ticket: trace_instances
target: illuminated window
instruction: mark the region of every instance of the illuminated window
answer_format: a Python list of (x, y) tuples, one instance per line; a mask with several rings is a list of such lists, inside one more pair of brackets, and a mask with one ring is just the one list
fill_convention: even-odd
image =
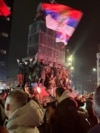
[(0, 35), (7, 38), (8, 37), (8, 33), (2, 32), (1, 31)]
[(6, 20), (9, 21), (10, 21), (10, 17), (6, 17)]
[(3, 49), (0, 49), (0, 53), (5, 54), (6, 56), (7, 51)]

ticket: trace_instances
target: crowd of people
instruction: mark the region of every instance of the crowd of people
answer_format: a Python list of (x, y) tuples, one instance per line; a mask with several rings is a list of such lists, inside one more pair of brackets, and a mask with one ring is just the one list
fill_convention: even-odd
[[(58, 64), (54, 61), (52, 62), (46, 61), (43, 59), (38, 59), (37, 54), (33, 57), (28, 59), (23, 59), (21, 60), (17, 59), (18, 67), (17, 80), (18, 78), (18, 84), (15, 88), (11, 89), (6, 88), (2, 90), (0, 87), (0, 133), (100, 133), (100, 86), (98, 86), (95, 90), (95, 92), (87, 95), (81, 95), (72, 91), (74, 90), (71, 88), (70, 71), (60, 64)], [(41, 2), (38, 7), (37, 12), (35, 19), (35, 21), (38, 19), (44, 18), (44, 16), (43, 12), (41, 8)], [(55, 0), (51, 0), (48, 2), (52, 3), (56, 3)]]
[[(70, 90), (71, 86), (70, 73), (68, 69), (66, 69), (63, 65), (59, 64), (55, 63), (57, 62), (52, 62), (46, 61), (43, 59), (37, 59), (37, 54), (33, 57), (35, 58), (30, 58), (26, 60), (23, 60), (21, 61), (17, 59), (18, 65), (18, 72), (17, 76), (18, 82), (18, 87), (21, 88), (25, 89), (26, 92), (32, 94), (33, 91), (35, 91), (36, 93), (37, 89), (39, 93), (42, 93), (43, 93), (43, 96), (47, 96), (55, 97), (55, 89), (59, 86), (66, 88), (64, 89), (69, 88)], [(39, 92), (39, 88), (41, 91)], [(41, 97), (43, 98), (45, 97)], [(44, 94), (45, 92), (45, 95)]]
[(59, 86), (55, 90), (55, 95), (56, 95), (52, 101), (46, 101), (45, 105), (41, 103), (37, 97), (30, 97), (29, 93), (26, 93), (24, 89), (19, 89), (21, 88), (17, 87), (13, 90), (12, 90), (8, 93), (3, 92), (0, 96), (0, 133), (28, 133), (59, 133), (57, 132), (66, 133), (75, 133), (73, 132), (82, 133), (99, 133), (100, 129), (99, 120), (100, 122), (100, 86), (96, 88), (95, 92), (86, 96), (82, 96), (78, 95), (75, 97), (70, 89)]
[(95, 93), (88, 94), (86, 95), (82, 95), (78, 93), (75, 93), (71, 87), (70, 72), (63, 66), (59, 64), (56, 64), (56, 62), (48, 62), (42, 59), (38, 60), (37, 55), (37, 54), (32, 58), (27, 59), (29, 60), (24, 59), (21, 61), (17, 59), (18, 67), (18, 75), (17, 73), (18, 80), (18, 84), (15, 88), (7, 90), (8, 89), (4, 90), (0, 93), (0, 124), (1, 128), (0, 132), (3, 133), (3, 132), (8, 133), (28, 133), (59, 133), (57, 132), (66, 133), (75, 133), (73, 132), (80, 133), (98, 133), (100, 129), (99, 128), (99, 124), (100, 106), (99, 102), (100, 96), (100, 87), (97, 87)]
[[(100, 133), (100, 123), (99, 125), (100, 119), (100, 85), (96, 88), (94, 93), (89, 94), (85, 95), (82, 95), (73, 91), (72, 86), (71, 88), (70, 72), (66, 67), (60, 64), (58, 64), (54, 61), (51, 62), (44, 59), (38, 59), (37, 53), (34, 57), (26, 59), (20, 59), (22, 60), (17, 59), (18, 69), (17, 77), (18, 81), (18, 85), (14, 88), (8, 90), (6, 89), (0, 92), (0, 133)], [(41, 2), (38, 7), (37, 12), (35, 19), (35, 21), (44, 17), (43, 15), (44, 15), (41, 8)], [(48, 2), (52, 3), (56, 3), (55, 0), (51, 0)]]
[(21, 61), (17, 59), (18, 67), (19, 70), (17, 75), (18, 79), (18, 86), (9, 91), (3, 91), (0, 95), (0, 124), (2, 128), (0, 131), (5, 130), (5, 133), (28, 133), (59, 133), (57, 132), (64, 133), (99, 133), (100, 129), (99, 120), (100, 122), (100, 102), (99, 104), (100, 98), (100, 86), (96, 88), (95, 92), (90, 94), (84, 95), (78, 94), (80, 93), (75, 93), (71, 87), (70, 76), (70, 72), (63, 66), (54, 62), (46, 62), (46, 61), (42, 59), (38, 60), (37, 57), (37, 53), (36, 56), (33, 58), (26, 60), (27, 59)]

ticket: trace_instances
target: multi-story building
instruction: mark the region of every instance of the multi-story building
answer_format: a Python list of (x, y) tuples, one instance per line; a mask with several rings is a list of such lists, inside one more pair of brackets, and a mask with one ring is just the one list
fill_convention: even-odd
[(15, 1), (11, 0), (6, 0), (4, 1), (11, 11), (11, 14), (8, 16), (7, 17), (2, 15), (1, 17), (0, 15), (0, 80), (5, 80), (6, 78), (7, 65), (7, 61), (9, 49), (10, 36), (11, 24), (12, 16), (13, 2)]

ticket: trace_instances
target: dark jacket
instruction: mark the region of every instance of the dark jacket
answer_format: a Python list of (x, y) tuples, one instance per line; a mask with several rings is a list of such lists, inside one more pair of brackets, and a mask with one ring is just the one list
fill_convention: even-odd
[(95, 126), (88, 131), (88, 133), (100, 133), (100, 124), (99, 124)]
[(5, 123), (6, 118), (7, 118), (5, 113), (4, 106), (4, 101), (2, 100), (0, 100), (0, 125), (2, 125), (2, 127)]
[(86, 133), (88, 129), (86, 124), (79, 115), (77, 111), (76, 103), (75, 102), (72, 98), (68, 97), (67, 97), (61, 101), (58, 105), (56, 111), (56, 115), (53, 127), (53, 133)]

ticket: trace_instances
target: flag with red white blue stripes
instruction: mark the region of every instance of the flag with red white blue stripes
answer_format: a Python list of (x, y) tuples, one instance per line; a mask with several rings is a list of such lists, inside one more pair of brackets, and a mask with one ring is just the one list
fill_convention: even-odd
[(62, 42), (66, 45), (67, 45), (69, 40), (76, 28), (82, 17), (83, 13), (81, 11), (77, 10), (65, 5), (57, 4), (52, 4), (42, 3), (42, 10), (44, 11), (46, 18), (45, 16), (46, 22), (47, 29), (48, 28), (56, 31), (56, 42)]

